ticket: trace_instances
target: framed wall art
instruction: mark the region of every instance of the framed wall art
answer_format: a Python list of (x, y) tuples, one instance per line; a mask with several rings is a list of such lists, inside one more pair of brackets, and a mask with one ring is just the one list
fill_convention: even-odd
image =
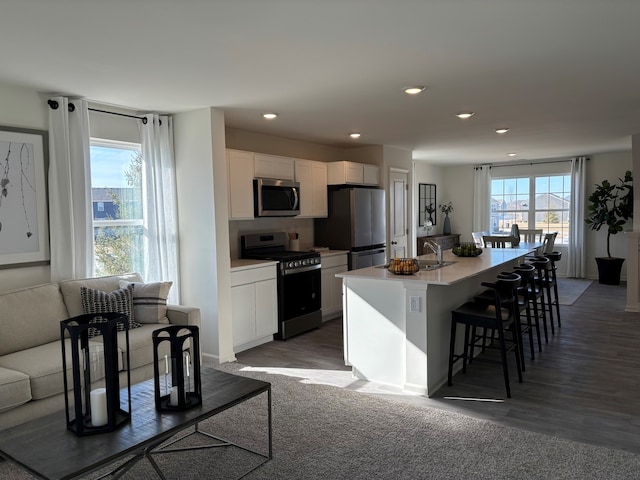
[(12, 268), (45, 264), (49, 263), (49, 247), (47, 187), (46, 177), (48, 165), (48, 136), (46, 131), (0, 126), (0, 268)]

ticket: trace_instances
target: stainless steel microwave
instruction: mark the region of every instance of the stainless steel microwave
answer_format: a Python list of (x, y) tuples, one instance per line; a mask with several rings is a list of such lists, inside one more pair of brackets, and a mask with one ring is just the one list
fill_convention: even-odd
[(295, 216), (300, 214), (300, 183), (287, 180), (280, 180), (265, 178), (256, 178), (254, 181), (254, 208), (256, 217), (274, 217)]

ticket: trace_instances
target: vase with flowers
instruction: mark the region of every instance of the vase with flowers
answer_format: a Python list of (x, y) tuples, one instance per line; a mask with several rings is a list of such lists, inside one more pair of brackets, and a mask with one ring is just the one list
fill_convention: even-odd
[(445, 217), (443, 225), (443, 234), (447, 235), (451, 234), (451, 227), (449, 215), (454, 209), (451, 201), (446, 204), (441, 204), (440, 207), (441, 212), (445, 214)]

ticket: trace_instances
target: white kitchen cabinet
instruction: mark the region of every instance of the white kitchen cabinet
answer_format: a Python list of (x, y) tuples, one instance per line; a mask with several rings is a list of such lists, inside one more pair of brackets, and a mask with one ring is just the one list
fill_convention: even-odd
[(322, 315), (323, 321), (339, 316), (342, 312), (343, 307), (342, 302), (342, 279), (334, 275), (348, 271), (348, 260), (347, 253), (329, 253), (327, 254), (322, 254), (321, 285), (322, 297)]
[(271, 262), (267, 265), (257, 265), (240, 269), (232, 269), (231, 276), (231, 293), (234, 352), (237, 353), (242, 351), (273, 340), (273, 335), (278, 331), (277, 318), (277, 293), (276, 264)]
[(327, 194), (327, 164), (323, 162), (299, 159), (295, 159), (295, 180), (300, 183), (300, 214), (298, 217), (314, 218), (321, 217), (327, 217), (328, 213)]
[(228, 191), (229, 219), (254, 219), (254, 213), (253, 190), (254, 168), (254, 155), (252, 152), (233, 150), (227, 150)]
[(375, 165), (363, 164), (363, 183), (366, 185), (379, 186), (380, 182), (379, 167)]
[(346, 184), (361, 185), (379, 185), (379, 167), (375, 165), (371, 165), (348, 161), (339, 161), (337, 162), (331, 162), (327, 164), (327, 177), (329, 185), (342, 185)]
[(258, 153), (254, 153), (254, 176), (257, 178), (268, 178), (284, 180), (294, 180), (294, 159), (292, 158), (265, 154)]

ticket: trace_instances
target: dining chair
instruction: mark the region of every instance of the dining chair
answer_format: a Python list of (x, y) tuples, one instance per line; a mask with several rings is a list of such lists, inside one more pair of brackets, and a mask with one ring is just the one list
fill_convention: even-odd
[(543, 229), (520, 229), (521, 241), (528, 243), (542, 242), (544, 234), (543, 233)]
[(483, 235), (483, 242), (485, 247), (500, 248), (507, 248), (511, 247), (514, 238), (510, 236), (501, 236)]
[(483, 231), (479, 232), (472, 232), (472, 236), (473, 240), (476, 245), (476, 246), (481, 248), (485, 246), (483, 240), (483, 236), (485, 235), (489, 235), (489, 232)]
[(548, 254), (553, 252), (555, 242), (558, 232), (549, 233), (545, 234), (543, 241), (543, 244), (540, 250), (540, 254), (543, 255)]

